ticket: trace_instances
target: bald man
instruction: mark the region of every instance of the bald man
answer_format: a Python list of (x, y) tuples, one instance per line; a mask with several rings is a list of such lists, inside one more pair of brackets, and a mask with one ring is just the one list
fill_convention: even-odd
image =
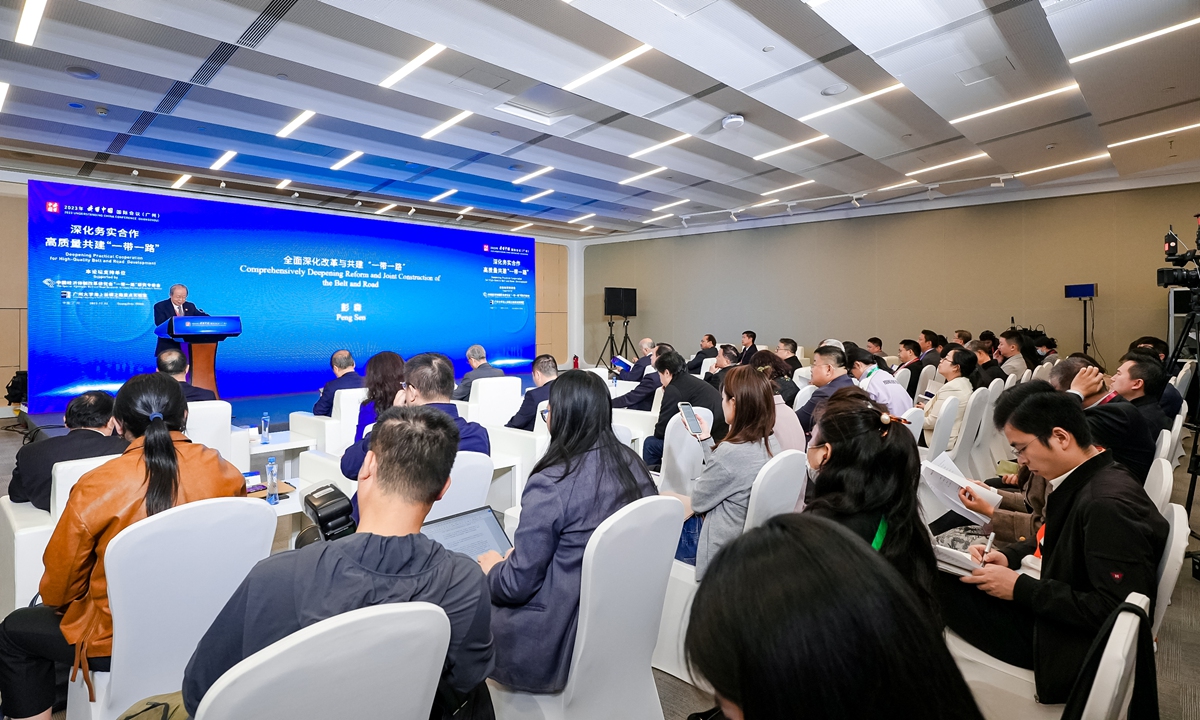
[(649, 367), (653, 360), (652, 354), (655, 347), (654, 341), (650, 338), (643, 338), (639, 343), (639, 349), (642, 355), (634, 364), (632, 368), (628, 371), (622, 371), (617, 376), (619, 380), (628, 381), (640, 382), (644, 375), (647, 367)]
[(331, 354), (330, 363), (335, 378), (326, 383), (320, 392), (320, 395), (312, 411), (314, 416), (331, 416), (336, 391), (342, 389), (363, 388), (364, 378), (356, 372), (356, 365), (355, 360), (350, 351), (345, 349), (340, 349)]

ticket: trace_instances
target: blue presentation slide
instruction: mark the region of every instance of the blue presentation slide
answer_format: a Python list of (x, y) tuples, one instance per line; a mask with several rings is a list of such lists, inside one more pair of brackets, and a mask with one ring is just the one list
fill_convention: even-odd
[(483, 344), (493, 365), (512, 371), (525, 371), (536, 353), (534, 242), (532, 238), (325, 213), (30, 180), (28, 282), (29, 412), (62, 412), (70, 398), (91, 388), (115, 392), (130, 375), (154, 371), (156, 341), (153, 306), (177, 283), (188, 286), (188, 301), (211, 316), (241, 316), (242, 334), (218, 344), (215, 375), (223, 399), (317, 390), (332, 377), (328, 358), (335, 349), (350, 348), (363, 374), (367, 358), (378, 351), (393, 350), (406, 358), (421, 352), (442, 352), (454, 360), (458, 376), (469, 370), (464, 351), (473, 343)]

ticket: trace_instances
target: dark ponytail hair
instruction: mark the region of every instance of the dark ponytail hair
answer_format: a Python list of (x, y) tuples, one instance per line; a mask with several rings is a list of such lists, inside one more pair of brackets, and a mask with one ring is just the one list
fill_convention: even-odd
[(187, 405), (179, 382), (165, 374), (153, 373), (133, 376), (119, 389), (114, 403), (113, 416), (119, 421), (127, 436), (144, 438), (143, 454), (146, 471), (147, 490), (145, 496), (148, 516), (170, 509), (175, 503), (179, 478), (178, 461), (170, 431), (184, 432)]

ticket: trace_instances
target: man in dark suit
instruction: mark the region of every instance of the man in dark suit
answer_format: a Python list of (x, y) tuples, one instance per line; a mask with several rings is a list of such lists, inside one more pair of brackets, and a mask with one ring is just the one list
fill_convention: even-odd
[(486, 351), (481, 345), (476, 344), (469, 347), (466, 353), (468, 364), (473, 368), (464, 375), (461, 382), (455, 389), (452, 396), (452, 400), (469, 400), (472, 380), (494, 377), (501, 377), (505, 375), (503, 370), (493, 367), (487, 362)]
[[(661, 385), (661, 379), (657, 372), (646, 372), (637, 386), (627, 393), (612, 400), (612, 406), (615, 410), (620, 408), (647, 411), (652, 408), (655, 393)], [(673, 346), (667, 343), (657, 343), (652, 347), (650, 352), (651, 364), (663, 353), (674, 350)]]
[[(978, 649), (1006, 663), (1034, 670), (1037, 698), (1044, 703), (1065, 702), (1100, 629), (1129, 593), (1138, 592), (1150, 597), (1152, 618), (1157, 590), (1157, 571), (1169, 534), (1169, 525), (1127, 469), (1113, 461), (1111, 452), (1096, 447), (1079, 402), (1062, 393), (1038, 393), (1024, 400), (1010, 415), (1003, 432), (1016, 451), (1020, 463), (1050, 482), (1043, 523), (1036, 536), (984, 556), (982, 546), (972, 547), (972, 557), (983, 565), (963, 578), (940, 572), (937, 587), (945, 624)], [(1040, 578), (1018, 574), (1023, 558), (1039, 550), (1042, 561)]]
[(91, 391), (74, 398), (67, 407), (64, 422), (70, 430), (69, 434), (27, 444), (18, 451), (9, 488), (11, 502), (31, 502), (37, 509), (49, 511), (53, 469), (55, 462), (122, 454), (129, 443), (122, 437), (111, 435), (114, 425), (112, 418), (113, 398), (105, 392)]
[(1161, 429), (1171, 430), (1175, 418), (1168, 418), (1159, 404), (1159, 399), (1168, 383), (1167, 375), (1160, 362), (1143, 352), (1135, 351), (1122, 356), (1120, 366), (1111, 379), (1111, 389), (1135, 406), (1143, 416), (1156, 435)]
[(908, 394), (915, 397), (916, 390), (922, 370), (924, 366), (920, 359), (920, 347), (917, 341), (910, 339), (903, 339), (898, 346), (898, 356), (900, 363), (890, 369), (893, 375), (906, 368), (910, 371), (907, 387)]
[(187, 359), (180, 349), (167, 349), (158, 355), (156, 362), (158, 371), (174, 378), (179, 382), (186, 401), (190, 402), (209, 401), (218, 399), (213, 391), (203, 388), (195, 387), (187, 381), (187, 374), (190, 369)]
[(720, 345), (720, 351), (713, 366), (713, 370), (705, 374), (703, 380), (709, 384), (715, 389), (720, 390), (723, 380), (729, 369), (738, 365), (740, 358), (739, 349), (729, 344)]
[(705, 334), (700, 343), (700, 350), (691, 360), (687, 362), (686, 369), (687, 373), (697, 374), (702, 370), (704, 360), (716, 357), (718, 353), (717, 344), (715, 338), (712, 334)]
[(941, 356), (937, 349), (938, 334), (931, 330), (922, 330), (918, 337), (917, 341), (921, 351), (920, 358), (922, 364), (936, 367), (940, 364)]
[(543, 354), (535, 358), (532, 364), (531, 374), (535, 387), (526, 392), (521, 407), (505, 426), (511, 428), (532, 431), (538, 421), (537, 414), (537, 408), (540, 403), (549, 399), (552, 385), (558, 374), (557, 360), (551, 355)]
[[(187, 302), (188, 290), (186, 286), (181, 284), (176, 284), (171, 286), (168, 299), (158, 302), (153, 306), (154, 314), (154, 324), (156, 328), (172, 316), (208, 316), (205, 312), (196, 307), (193, 303)], [(171, 338), (158, 338), (155, 353), (156, 357), (166, 349), (181, 349), (180, 343)]]
[(966, 348), (975, 354), (977, 361), (977, 367), (970, 377), (974, 389), (989, 387), (992, 381), (999, 378), (1002, 382), (1007, 379), (1007, 375), (996, 361), (991, 357), (989, 345), (985, 342), (977, 340), (967, 342)]
[(667, 425), (679, 414), (679, 403), (686, 402), (693, 406), (706, 408), (714, 414), (710, 429), (713, 439), (719, 442), (729, 430), (724, 418), (721, 394), (710, 385), (686, 371), (685, 362), (682, 356), (675, 351), (660, 354), (654, 364), (665, 390), (653, 436), (643, 439), (643, 459), (649, 467), (661, 466)]
[(797, 415), (806, 434), (811, 435), (816, 411), (823, 405), (834, 392), (840, 388), (854, 386), (854, 379), (849, 373), (846, 356), (843, 350), (833, 345), (824, 345), (815, 349), (812, 367), (812, 384), (818, 387), (808, 402), (797, 411)]
[(752, 357), (757, 351), (756, 340), (756, 332), (749, 330), (742, 332), (741, 339), (741, 353), (738, 364), (745, 365), (749, 364)]
[(655, 345), (654, 341), (650, 338), (643, 338), (639, 343), (639, 348), (642, 354), (628, 371), (620, 371), (617, 375), (617, 379), (624, 381), (640, 382), (643, 378), (645, 371), (652, 363), (652, 355)]
[(327, 382), (322, 389), (312, 412), (314, 416), (331, 416), (336, 392), (342, 389), (354, 389), (363, 387), (364, 378), (356, 372), (355, 360), (349, 350), (341, 349), (333, 353), (330, 360), (331, 367), (335, 375), (334, 379)]
[(796, 353), (798, 349), (798, 344), (794, 339), (788, 338), (781, 338), (778, 343), (775, 353), (788, 365), (792, 373), (801, 368), (802, 364)]

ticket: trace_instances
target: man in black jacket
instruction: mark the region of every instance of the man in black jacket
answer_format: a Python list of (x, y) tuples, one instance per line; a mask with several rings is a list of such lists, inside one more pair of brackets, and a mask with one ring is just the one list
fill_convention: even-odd
[(650, 338), (643, 338), (639, 343), (639, 349), (643, 356), (637, 359), (629, 370), (619, 372), (617, 376), (617, 380), (639, 382), (643, 379), (646, 368), (652, 364), (653, 360), (651, 355), (655, 346), (654, 341)]
[(757, 351), (756, 340), (756, 332), (749, 330), (742, 332), (741, 339), (741, 352), (738, 364), (745, 365), (749, 364), (752, 357)]
[(707, 408), (714, 415), (710, 430), (715, 441), (723, 439), (728, 429), (721, 405), (721, 394), (706, 382), (686, 372), (684, 358), (675, 351), (660, 353), (654, 364), (665, 390), (653, 436), (643, 439), (643, 459), (651, 468), (661, 465), (667, 424), (679, 414), (678, 404), (685, 401), (695, 407)]
[(700, 342), (700, 350), (691, 360), (687, 362), (686, 369), (688, 373), (696, 374), (700, 372), (703, 366), (704, 360), (716, 357), (718, 353), (717, 344), (715, 338), (712, 334), (705, 334)]
[(712, 371), (704, 375), (703, 380), (715, 389), (720, 390), (723, 380), (729, 369), (740, 364), (740, 351), (734, 345), (726, 344), (720, 346), (720, 351), (716, 358)]
[(195, 402), (217, 400), (216, 394), (211, 390), (194, 386), (186, 380), (190, 367), (186, 357), (181, 350), (169, 348), (158, 355), (156, 362), (156, 367), (159, 372), (170, 376), (179, 382), (185, 398), (186, 402)]
[(994, 379), (1007, 380), (1007, 375), (996, 361), (991, 357), (988, 344), (978, 340), (973, 340), (967, 343), (966, 348), (975, 354), (978, 364), (976, 369), (970, 377), (973, 388), (989, 387)]
[(1055, 389), (1079, 397), (1090, 429), (1093, 442), (1112, 453), (1113, 460), (1125, 466), (1140, 484), (1144, 482), (1155, 457), (1158, 428), (1151, 428), (1137, 408), (1114, 393), (1108, 393), (1103, 383), (1103, 375), (1099, 368), (1080, 357), (1070, 357), (1058, 362), (1051, 371), (1050, 382)]
[(549, 400), (552, 385), (558, 374), (557, 362), (553, 356), (548, 354), (543, 354), (535, 358), (532, 364), (531, 373), (535, 387), (530, 389), (525, 393), (522, 405), (516, 413), (504, 427), (532, 431), (539, 420), (536, 416), (539, 403)]
[[(156, 303), (153, 307), (154, 323), (155, 329), (172, 316), (208, 316), (205, 312), (192, 303), (187, 301), (188, 295), (188, 288), (182, 284), (173, 284), (169, 290), (169, 298)], [(155, 353), (156, 357), (167, 349), (181, 349), (181, 345), (176, 339), (158, 337), (156, 344)]]
[(1171, 430), (1175, 418), (1168, 418), (1158, 402), (1168, 382), (1168, 377), (1161, 363), (1144, 353), (1134, 350), (1121, 358), (1121, 364), (1111, 379), (1111, 389), (1135, 406), (1156, 434), (1162, 429)]
[[(1169, 532), (1167, 522), (1127, 470), (1112, 461), (1111, 454), (1092, 445), (1090, 429), (1077, 400), (1062, 393), (1038, 393), (1027, 398), (1012, 413), (1003, 431), (1023, 466), (1049, 480), (1051, 487), (1045, 509), (1045, 523), (1035, 538), (983, 556), (983, 546), (973, 546), (972, 557), (986, 564), (962, 579), (942, 573), (939, 578), (940, 605), (947, 625), (972, 645), (1004, 662), (1034, 670), (1037, 698), (1044, 703), (1065, 702), (1095, 636), (1110, 614), (1133, 591), (1151, 598), (1151, 617), (1157, 589), (1157, 570)], [(1026, 554), (1043, 558), (1040, 579), (1016, 572)]]
[(802, 364), (796, 353), (798, 349), (798, 344), (794, 339), (788, 338), (781, 338), (778, 343), (775, 352), (777, 356), (785, 361), (793, 373), (801, 368)]
[(842, 349), (832, 345), (825, 345), (815, 349), (812, 367), (812, 384), (818, 387), (807, 403), (796, 412), (806, 435), (811, 435), (814, 423), (814, 416), (816, 412), (837, 389), (854, 385), (854, 379), (849, 373), (846, 356)]
[(12, 502), (30, 502), (40, 510), (49, 511), (52, 485), (52, 470), (55, 463), (65, 461), (119, 454), (123, 453), (129, 443), (124, 438), (112, 435), (113, 426), (112, 415), (114, 400), (109, 394), (99, 391), (90, 391), (71, 400), (65, 412), (65, 425), (71, 430), (68, 434), (39, 441), (24, 446), (18, 451), (8, 492)]

